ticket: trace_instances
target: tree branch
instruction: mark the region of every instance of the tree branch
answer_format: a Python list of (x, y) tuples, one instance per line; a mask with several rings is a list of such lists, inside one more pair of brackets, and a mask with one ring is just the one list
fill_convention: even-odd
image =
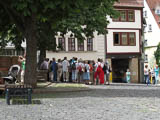
[(11, 21), (13, 21), (16, 25), (18, 30), (24, 33), (25, 31), (24, 26), (23, 28), (23, 24), (21, 24), (23, 21), (23, 19), (21, 23), (19, 20), (16, 19), (20, 17), (21, 19), (20, 14), (19, 16), (17, 12), (16, 14), (16, 11), (12, 9), (12, 8), (7, 5), (9, 4), (7, 4), (2, 1), (0, 1), (0, 5), (1, 4), (8, 15)]

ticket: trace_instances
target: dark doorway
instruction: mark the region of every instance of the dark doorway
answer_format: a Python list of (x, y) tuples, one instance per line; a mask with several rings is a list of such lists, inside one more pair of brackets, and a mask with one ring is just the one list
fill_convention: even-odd
[(129, 59), (112, 59), (112, 80), (113, 82), (117, 82), (122, 83), (120, 82), (125, 82), (125, 74), (127, 70), (128, 67), (129, 69)]

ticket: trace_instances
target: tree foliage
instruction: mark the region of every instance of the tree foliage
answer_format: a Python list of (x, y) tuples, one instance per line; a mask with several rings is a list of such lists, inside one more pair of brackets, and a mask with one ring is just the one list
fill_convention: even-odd
[(160, 42), (157, 47), (157, 49), (154, 54), (154, 55), (156, 59), (156, 63), (160, 66)]
[(78, 38), (80, 41), (85, 39), (84, 35), (87, 37), (93, 37), (93, 34), (96, 30), (98, 34), (106, 34), (107, 32), (106, 28), (109, 22), (106, 17), (107, 15), (112, 16), (116, 16), (116, 12), (113, 7), (113, 5), (116, 0), (58, 0), (5, 0), (0, 2), (0, 11), (1, 15), (0, 22), (1, 26), (0, 27), (0, 34), (1, 38), (0, 45), (3, 46), (9, 41), (11, 41), (19, 48), (23, 40), (26, 39), (27, 47), (26, 52), (26, 68), (25, 83), (29, 84), (36, 85), (36, 61), (37, 49), (49, 50), (53, 50), (56, 48), (55, 35), (57, 35), (57, 32), (60, 32), (63, 37), (67, 32), (71, 31), (74, 37)]

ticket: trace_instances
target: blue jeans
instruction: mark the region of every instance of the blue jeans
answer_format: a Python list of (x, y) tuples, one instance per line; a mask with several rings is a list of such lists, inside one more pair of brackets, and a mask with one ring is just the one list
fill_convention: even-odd
[(157, 84), (159, 79), (159, 75), (157, 76), (156, 74), (155, 77), (154, 84)]
[(57, 81), (57, 71), (53, 71), (53, 82)]
[(77, 78), (77, 74), (76, 70), (72, 70), (72, 81), (74, 82)]
[(149, 77), (149, 75), (144, 75), (144, 80), (147, 85), (150, 84)]

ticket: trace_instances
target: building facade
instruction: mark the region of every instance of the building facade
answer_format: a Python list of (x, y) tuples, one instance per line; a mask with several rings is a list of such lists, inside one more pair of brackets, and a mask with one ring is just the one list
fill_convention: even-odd
[(144, 39), (145, 55), (145, 64), (148, 64), (150, 68), (151, 66), (152, 68), (156, 65), (156, 61), (154, 56), (154, 52), (156, 51), (158, 43), (160, 42), (160, 40), (158, 36), (160, 35), (160, 0), (144, 0), (144, 12), (143, 16), (146, 21), (147, 24), (146, 25), (144, 31)]
[(125, 73), (127, 69), (130, 69), (131, 73), (131, 82), (143, 82), (140, 80), (141, 66), (142, 41), (143, 13), (143, 0), (119, 0), (119, 2), (115, 3), (114, 7), (120, 12), (120, 17), (115, 19), (108, 17), (110, 23), (107, 28), (108, 30), (108, 34), (104, 35), (98, 35), (94, 33), (94, 39), (88, 38), (84, 41), (85, 42), (79, 43), (76, 38), (71, 38), (69, 33), (63, 38), (59, 36), (56, 37), (56, 42), (57, 44), (61, 44), (63, 49), (57, 49), (57, 52), (48, 51), (47, 53), (47, 57), (51, 59), (53, 57), (62, 59), (66, 56), (70, 59), (73, 57), (81, 58), (84, 60), (93, 60), (97, 61), (97, 58), (100, 58), (104, 60), (107, 58), (112, 68), (113, 80), (113, 82), (122, 82), (125, 78)]
[[(125, 78), (125, 73), (127, 69), (130, 69), (131, 73), (131, 82), (141, 82), (143, 81), (140, 77), (142, 72), (141, 67), (142, 43), (142, 37), (143, 29), (142, 31), (143, 23), (143, 0), (119, 0), (119, 2), (115, 3), (114, 7), (120, 12), (120, 14), (119, 18), (114, 18), (114, 19), (108, 16), (108, 19), (110, 22), (106, 29), (108, 30), (108, 34), (104, 35), (97, 35), (96, 31), (94, 34), (94, 38), (86, 38), (86, 40), (80, 42), (75, 38), (70, 36), (71, 33), (66, 34), (64, 37), (59, 36), (61, 35), (56, 36), (56, 44), (61, 47), (57, 48), (56, 52), (51, 51), (47, 51), (46, 53), (46, 57), (52, 59), (53, 57), (57, 59), (64, 59), (62, 58), (66, 57), (69, 59), (76, 57), (79, 59), (88, 60), (92, 60), (97, 61), (98, 57), (104, 60), (108, 60), (112, 69), (113, 82), (123, 82)], [(11, 46), (9, 50), (13, 52), (13, 54), (18, 54), (13, 50), (11, 49), (15, 46)]]
[(106, 55), (107, 58), (110, 62), (112, 66), (113, 82), (122, 82), (125, 78), (125, 73), (128, 68), (131, 72), (131, 82), (140, 82), (144, 81), (140, 79), (141, 67), (141, 63), (142, 43), (142, 32), (143, 20), (142, 16), (143, 8), (143, 1), (141, 0), (120, 0), (120, 2), (115, 4), (115, 9), (117, 9), (120, 13), (121, 14), (119, 18), (115, 19), (110, 19), (110, 23), (108, 26), (108, 33), (106, 39), (107, 43), (106, 44), (107, 48), (106, 52), (107, 56)]
[(97, 61), (97, 58), (105, 59), (105, 48), (104, 43), (105, 45), (104, 36), (105, 35), (99, 35), (99, 37), (95, 31), (94, 36), (94, 38), (85, 38), (87, 39), (81, 42), (77, 42), (79, 41), (75, 38), (71, 37), (70, 36), (71, 33), (69, 33), (62, 38), (61, 36), (56, 36), (56, 44), (59, 46), (61, 46), (61, 48), (57, 48), (57, 51), (55, 52), (51, 51), (47, 51), (47, 57), (51, 59), (54, 57), (57, 59), (63, 59), (64, 57), (68, 57), (66, 58), (70, 59), (74, 57), (77, 57), (78, 59), (89, 60), (93, 60)]

